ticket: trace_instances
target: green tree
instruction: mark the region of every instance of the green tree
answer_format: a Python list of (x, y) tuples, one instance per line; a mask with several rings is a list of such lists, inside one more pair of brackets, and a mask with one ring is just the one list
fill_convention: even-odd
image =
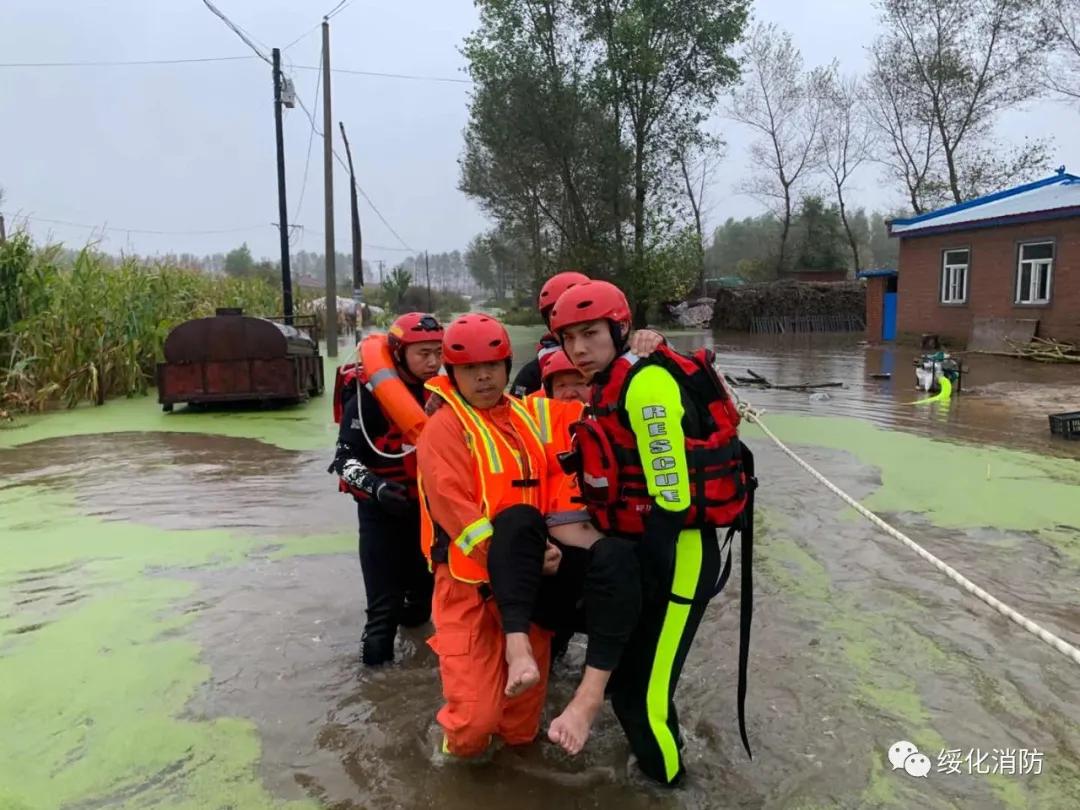
[[(875, 267), (886, 267), (897, 268), (899, 260), (899, 240), (889, 236), (886, 217), (880, 213), (874, 212), (870, 218), (870, 249)], [(903, 212), (893, 216), (904, 216)]]
[(844, 247), (845, 237), (838, 206), (826, 206), (820, 197), (810, 195), (802, 199), (795, 228), (798, 246), (796, 270), (834, 271), (848, 267)]
[(696, 206), (679, 205), (685, 179), (680, 158), (716, 102), (719, 92), (738, 78), (738, 64), (729, 51), (746, 26), (747, 0), (480, 0), (480, 26), (465, 42), (464, 51), (475, 86), (466, 133), (460, 185), (496, 221), (504, 262), (492, 247), (497, 283), (522, 295), (526, 280), (531, 293), (550, 274), (568, 266), (620, 281), (635, 299), (635, 320), (642, 320), (648, 300), (631, 281), (646, 272), (649, 251), (680, 237)]
[(471, 240), (466, 250), (464, 258), (465, 264), (471, 276), (477, 285), (487, 290), (495, 290), (495, 285), (494, 267), (487, 241), (483, 236), (478, 235)]
[[(658, 176), (675, 163), (681, 133), (699, 126), (721, 91), (739, 79), (739, 66), (730, 49), (741, 39), (749, 14), (748, 0), (579, 0), (577, 7), (584, 14), (586, 37), (600, 51), (594, 69), (594, 82), (618, 126), (618, 147), (624, 137), (632, 155), (633, 265), (639, 275), (645, 266), (649, 201), (658, 188)], [(642, 322), (647, 301), (636, 301), (635, 321)]]
[(225, 274), (234, 277), (244, 277), (252, 275), (255, 268), (255, 263), (250, 250), (245, 241), (240, 247), (232, 250), (225, 256), (224, 269)]
[(402, 266), (395, 268), (383, 282), (382, 286), (389, 306), (394, 312), (400, 314), (405, 310), (401, 308), (412, 281), (412, 274)]

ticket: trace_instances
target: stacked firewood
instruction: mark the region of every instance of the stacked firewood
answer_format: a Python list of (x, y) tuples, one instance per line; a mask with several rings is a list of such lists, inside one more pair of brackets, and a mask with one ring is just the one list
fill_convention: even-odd
[(1029, 343), (1025, 344), (1006, 339), (1006, 341), (1012, 350), (1003, 354), (1019, 357), (1045, 363), (1080, 363), (1080, 347), (1073, 344), (1046, 338), (1034, 337)]

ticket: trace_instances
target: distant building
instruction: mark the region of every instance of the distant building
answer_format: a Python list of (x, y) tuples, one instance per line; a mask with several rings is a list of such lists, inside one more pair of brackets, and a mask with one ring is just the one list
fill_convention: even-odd
[[(912, 218), (893, 220), (889, 225), (890, 235), (900, 239), (898, 275), (896, 282), (897, 331), (903, 335), (938, 334), (956, 345), (968, 344), (974, 333), (984, 333), (988, 323), (996, 334), (1031, 334), (1080, 343), (1080, 179), (1062, 169), (1050, 177)], [(870, 339), (881, 339), (881, 335), (869, 334)]]

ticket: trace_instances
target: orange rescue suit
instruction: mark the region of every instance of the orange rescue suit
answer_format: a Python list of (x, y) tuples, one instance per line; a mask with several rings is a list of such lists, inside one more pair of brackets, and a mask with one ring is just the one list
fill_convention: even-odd
[[(543, 511), (547, 469), (546, 449), (537, 423), (527, 408), (517, 398), (507, 397), (496, 408), (505, 407), (516, 442), (493, 422), (490, 414), (472, 407), (456, 390), (448, 377), (440, 376), (429, 381), (425, 387), (442, 398), (457, 419), (472, 458), (471, 475), (474, 483), (473, 492), (477, 500), (469, 514), (470, 520), (462, 526), (460, 515), (445, 516), (441, 523), (433, 518), (425, 492), (422, 470), (419, 482), (421, 501), (421, 548), (429, 563), (440, 562), (439, 547), (444, 547), (450, 571), (455, 578), (470, 583), (488, 582), (486, 554), (474, 555), (474, 550), (492, 536), (491, 519), (507, 507), (520, 504), (532, 505)], [(467, 475), (468, 471), (459, 468), (451, 471), (454, 476)]]

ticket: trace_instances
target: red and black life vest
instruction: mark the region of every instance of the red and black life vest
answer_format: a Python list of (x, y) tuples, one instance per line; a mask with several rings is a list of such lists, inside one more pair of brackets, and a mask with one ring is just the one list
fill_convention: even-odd
[(646, 359), (627, 353), (617, 359), (597, 380), (586, 418), (572, 426), (576, 446), (571, 458), (573, 472), (577, 474), (583, 500), (600, 529), (633, 538), (644, 534), (644, 519), (656, 503), (647, 488), (645, 475), (662, 476), (664, 471), (645, 470), (625, 410), (627, 391), (635, 373), (650, 365), (660, 365), (676, 379), (683, 394), (685, 447), (690, 483), (691, 504), (685, 525), (722, 527), (734, 525), (747, 501), (747, 480), (742, 461), (742, 445), (737, 434), (740, 417), (731, 396), (713, 367), (713, 352), (702, 348), (688, 358), (664, 345)]
[[(373, 435), (368, 431), (373, 447), (380, 452), (399, 458), (386, 458), (376, 455), (365, 466), (374, 474), (387, 480), (397, 482), (406, 487), (410, 499), (418, 499), (416, 454), (412, 452), (400, 457), (405, 448), (402, 431), (380, 406), (388, 427), (381, 435)], [(335, 422), (339, 423), (344, 414), (345, 403), (350, 395), (357, 397), (357, 419), (362, 419), (362, 412), (359, 389), (366, 386), (369, 380), (363, 368), (354, 363), (339, 368), (335, 381), (334, 412)], [(351, 486), (339, 477), (339, 492), (350, 492), (355, 498), (370, 499), (368, 494)]]

